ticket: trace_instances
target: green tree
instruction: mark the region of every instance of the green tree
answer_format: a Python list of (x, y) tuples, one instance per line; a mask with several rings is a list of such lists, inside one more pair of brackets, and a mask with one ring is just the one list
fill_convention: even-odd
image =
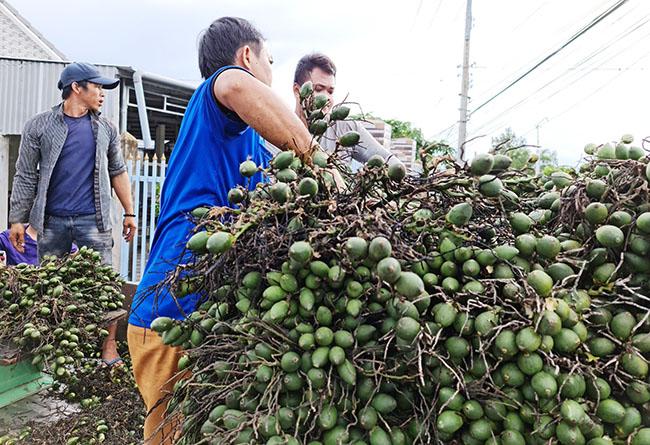
[(391, 126), (391, 139), (402, 138), (409, 138), (415, 140), (416, 144), (416, 158), (420, 158), (420, 154), (423, 150), (429, 155), (433, 156), (450, 155), (454, 153), (454, 149), (448, 145), (446, 141), (442, 141), (429, 140), (425, 138), (420, 128), (415, 126), (410, 122), (397, 119), (385, 119), (370, 113), (366, 113), (362, 115), (351, 116), (351, 119), (364, 120), (368, 120), (373, 119), (380, 120)]
[(559, 171), (563, 171), (570, 174), (575, 173), (575, 169), (573, 167), (564, 165), (565, 166), (560, 165), (557, 156), (556, 150), (544, 149), (539, 153), (538, 167), (543, 176), (549, 177), (555, 172)]
[(495, 152), (495, 153), (504, 154), (512, 158), (512, 168), (521, 169), (527, 166), (530, 157), (530, 153), (526, 147), (526, 138), (517, 136), (509, 126), (502, 134), (492, 138), (492, 146)]
[(558, 167), (558, 161), (557, 154), (556, 150), (547, 149), (543, 149), (539, 154), (538, 165), (539, 170), (542, 171), (547, 167)]
[(380, 119), (382, 120), (391, 126), (392, 132), (392, 138), (410, 138), (416, 141), (417, 148), (419, 149), (431, 143), (425, 139), (420, 128), (414, 127), (412, 123), (395, 119)]

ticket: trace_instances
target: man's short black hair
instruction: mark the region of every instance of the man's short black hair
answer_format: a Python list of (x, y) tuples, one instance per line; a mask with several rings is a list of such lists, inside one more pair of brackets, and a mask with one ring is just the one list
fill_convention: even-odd
[[(72, 84), (63, 88), (62, 93), (62, 99), (65, 100), (69, 98), (73, 91), (72, 88)], [(87, 89), (88, 85), (88, 81), (84, 80), (76, 82), (82, 89)]]
[(202, 77), (206, 79), (222, 67), (233, 64), (238, 50), (245, 45), (250, 45), (258, 56), (264, 40), (263, 35), (248, 21), (244, 19), (236, 17), (221, 17), (213, 22), (207, 29), (203, 31), (199, 38), (199, 66)]
[(311, 71), (316, 68), (319, 68), (328, 74), (336, 76), (336, 67), (333, 61), (327, 56), (321, 53), (312, 53), (302, 57), (297, 64), (294, 76), (294, 83), (301, 86), (304, 83), (309, 79)]

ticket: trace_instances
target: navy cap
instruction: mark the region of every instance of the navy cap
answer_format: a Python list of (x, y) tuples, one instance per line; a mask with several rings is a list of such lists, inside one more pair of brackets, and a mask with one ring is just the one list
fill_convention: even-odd
[(74, 82), (87, 81), (101, 85), (106, 89), (113, 89), (117, 87), (119, 83), (119, 79), (111, 79), (102, 76), (97, 68), (93, 64), (76, 62), (67, 66), (62, 72), (58, 84), (58, 88), (61, 90)]

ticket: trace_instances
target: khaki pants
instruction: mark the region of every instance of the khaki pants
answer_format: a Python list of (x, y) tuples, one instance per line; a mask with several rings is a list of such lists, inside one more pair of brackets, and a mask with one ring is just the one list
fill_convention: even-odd
[(167, 394), (172, 392), (174, 384), (178, 379), (173, 379), (177, 371), (177, 366), (181, 352), (181, 348), (168, 346), (163, 344), (161, 338), (156, 332), (129, 324), (127, 331), (128, 346), (132, 362), (135, 379), (145, 404), (148, 414), (145, 420), (144, 429), (145, 445), (169, 445), (173, 443), (174, 432), (180, 422), (170, 422), (161, 429), (161, 426), (165, 420), (165, 412), (167, 403), (155, 404)]

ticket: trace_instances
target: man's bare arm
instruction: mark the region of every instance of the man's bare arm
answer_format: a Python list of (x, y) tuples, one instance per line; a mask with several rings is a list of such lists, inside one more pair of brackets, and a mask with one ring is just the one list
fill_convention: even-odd
[(220, 103), (237, 114), (242, 120), (252, 127), (264, 138), (280, 149), (287, 150), (292, 150), (300, 154), (309, 153), (313, 144), (312, 137), (298, 117), (284, 104), (279, 96), (269, 87), (244, 71), (232, 69), (224, 72), (215, 80), (214, 91), (215, 96)]
[[(134, 214), (134, 211), (132, 198), (130, 181), (127, 172), (123, 172), (111, 178), (111, 184), (124, 210), (125, 214)], [(137, 229), (137, 225), (134, 217), (124, 217), (123, 222), (123, 235), (126, 241), (130, 242), (136, 234)]]

